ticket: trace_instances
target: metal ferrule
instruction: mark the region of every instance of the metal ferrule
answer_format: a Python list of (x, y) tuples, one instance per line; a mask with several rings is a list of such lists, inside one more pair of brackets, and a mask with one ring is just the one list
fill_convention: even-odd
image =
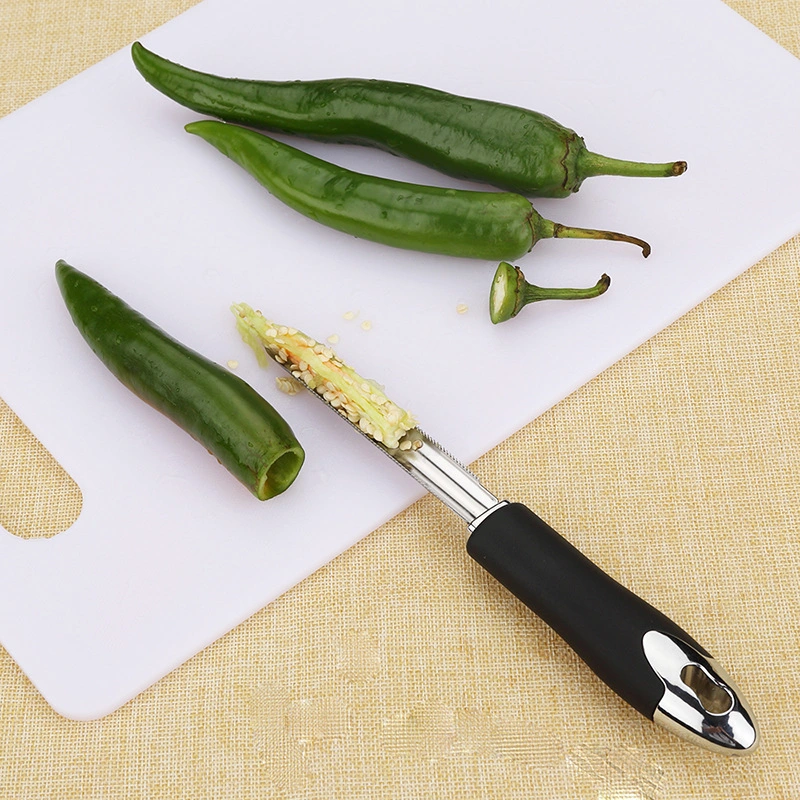
[(657, 631), (648, 631), (643, 638), (642, 643), (646, 659), (665, 685), (665, 691), (655, 710), (653, 720), (677, 735), (693, 743), (714, 751), (729, 754), (744, 754), (752, 752), (758, 744), (759, 736), (752, 714), (731, 679), (713, 658), (703, 656), (694, 648), (673, 636)]

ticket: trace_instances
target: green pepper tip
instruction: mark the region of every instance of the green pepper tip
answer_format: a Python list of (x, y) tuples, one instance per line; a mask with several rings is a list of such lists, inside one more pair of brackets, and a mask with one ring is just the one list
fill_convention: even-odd
[(210, 131), (227, 129), (237, 127), (221, 121), (209, 119), (194, 120), (184, 126), (184, 130), (189, 133), (200, 137), (209, 141), (207, 134)]
[(62, 291), (65, 283), (69, 275), (77, 273), (77, 270), (69, 264), (64, 259), (59, 259), (55, 265), (55, 271), (56, 281), (59, 287)]
[(155, 55), (147, 50), (139, 41), (135, 41), (131, 46), (131, 57), (137, 70), (147, 81), (148, 79), (144, 71), (146, 67), (146, 59)]

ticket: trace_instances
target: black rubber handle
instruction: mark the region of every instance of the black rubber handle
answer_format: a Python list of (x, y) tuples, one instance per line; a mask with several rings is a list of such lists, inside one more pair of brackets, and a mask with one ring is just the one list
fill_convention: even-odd
[(504, 506), (491, 513), (473, 532), (467, 542), (467, 550), (473, 558), (563, 638), (599, 678), (634, 708), (651, 720), (666, 687), (646, 659), (642, 645), (643, 635), (651, 629), (676, 636), (709, 658), (708, 653), (671, 620), (607, 575), (524, 505), (514, 503)]

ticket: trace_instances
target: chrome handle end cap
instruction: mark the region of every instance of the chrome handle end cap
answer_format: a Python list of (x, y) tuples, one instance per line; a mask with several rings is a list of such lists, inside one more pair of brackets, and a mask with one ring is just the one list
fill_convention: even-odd
[(643, 636), (642, 645), (649, 664), (664, 684), (665, 691), (654, 712), (653, 721), (686, 740), (716, 752), (732, 755), (743, 755), (753, 752), (759, 744), (759, 734), (753, 715), (733, 682), (715, 659), (699, 652), (696, 648), (673, 636), (652, 629)]

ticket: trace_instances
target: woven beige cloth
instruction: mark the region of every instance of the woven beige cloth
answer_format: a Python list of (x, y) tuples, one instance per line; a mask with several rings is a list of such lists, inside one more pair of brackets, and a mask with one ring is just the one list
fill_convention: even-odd
[[(562, 642), (467, 558), (461, 523), (430, 498), (422, 500), (112, 715), (93, 724), (68, 721), (55, 714), (0, 648), (0, 799), (5, 800), (148, 798), (309, 798), (456, 798), (622, 800), (800, 799), (800, 674), (798, 504), (800, 464), (800, 348), (799, 239), (795, 239), (472, 466), (498, 492), (527, 502), (605, 569), (683, 624), (728, 664), (759, 717), (764, 739), (760, 751), (742, 760), (715, 756), (680, 742), (644, 720), (601, 685)], [(0, 114), (8, 113), (192, 5), (191, 0), (38, 0), (0, 0)], [(0, 408), (0, 523), (24, 536), (43, 526), (49, 536), (68, 526), (80, 510), (80, 495), (7, 408)], [(729, 0), (729, 5), (795, 54), (800, 55), (799, 0)]]

